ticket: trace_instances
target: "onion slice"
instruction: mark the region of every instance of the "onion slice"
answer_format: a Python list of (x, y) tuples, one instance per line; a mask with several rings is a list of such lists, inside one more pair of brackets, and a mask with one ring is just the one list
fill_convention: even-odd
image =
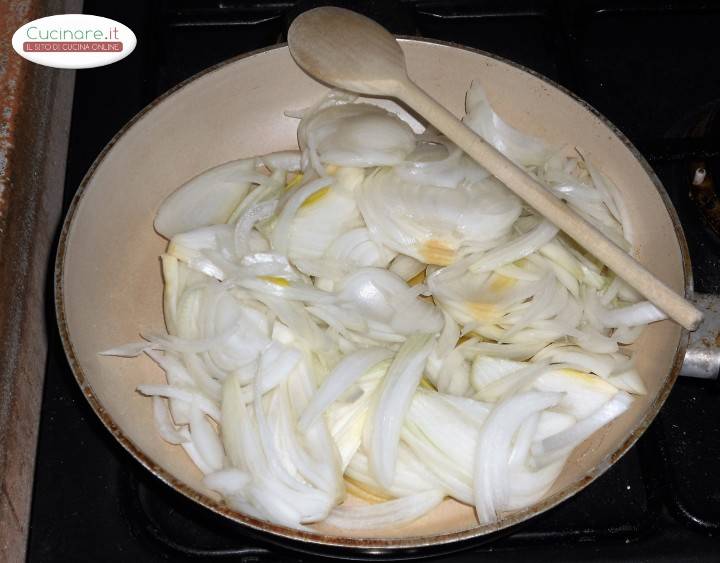
[(574, 448), (596, 431), (625, 412), (630, 406), (633, 400), (632, 396), (623, 391), (619, 391), (607, 402), (595, 412), (569, 428), (533, 444), (531, 450), (538, 466), (543, 466), (555, 461), (558, 457)]
[(340, 529), (355, 530), (368, 530), (379, 529), (389, 526), (402, 526), (415, 520), (439, 505), (446, 493), (441, 490), (431, 490), (385, 502), (364, 506), (347, 507), (341, 506), (332, 510), (326, 520), (327, 523)]
[(343, 358), (327, 377), (321, 387), (315, 394), (303, 413), (298, 424), (300, 430), (305, 430), (316, 421), (318, 417), (354, 383), (374, 366), (393, 355), (392, 351), (385, 348), (376, 347), (355, 352)]
[(480, 432), (476, 453), (474, 477), (475, 506), (478, 519), (481, 524), (491, 523), (497, 520), (499, 511), (506, 509), (510, 499), (510, 487), (509, 466), (512, 449), (512, 438), (527, 418), (534, 414), (556, 405), (561, 400), (562, 394), (530, 391), (515, 395), (498, 404), (490, 414)]
[(417, 334), (409, 337), (398, 352), (383, 381), (378, 400), (369, 422), (371, 424), (369, 453), (370, 467), (379, 484), (386, 488), (391, 487), (394, 479), (401, 429), (413, 395), (420, 381), (427, 360), (434, 346), (434, 338), (429, 334)]

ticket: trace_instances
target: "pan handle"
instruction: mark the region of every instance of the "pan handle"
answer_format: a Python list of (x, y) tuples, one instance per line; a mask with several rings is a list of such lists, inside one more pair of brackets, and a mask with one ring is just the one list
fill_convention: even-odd
[(691, 301), (704, 313), (704, 320), (695, 332), (690, 333), (689, 343), (680, 372), (681, 376), (705, 379), (718, 379), (720, 372), (720, 296), (708, 294), (695, 294)]

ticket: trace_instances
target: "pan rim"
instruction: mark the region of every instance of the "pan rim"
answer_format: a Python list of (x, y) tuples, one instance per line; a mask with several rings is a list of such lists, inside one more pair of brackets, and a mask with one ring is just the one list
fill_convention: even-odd
[[(188, 78), (162, 94), (141, 110), (118, 131), (98, 155), (83, 178), (69, 206), (63, 223), (56, 255), (54, 274), (55, 311), (63, 348), (76, 381), (94, 412), (119, 443), (142, 465), (162, 481), (191, 500), (218, 514), (255, 531), (270, 534), (269, 541), (299, 542), (295, 549), (308, 549), (308, 544), (318, 548), (347, 548), (368, 554), (389, 554), (394, 551), (444, 547), (446, 551), (463, 548), (468, 541), (488, 539), (500, 531), (508, 530), (556, 506), (583, 489), (601, 475), (631, 448), (652, 422), (667, 398), (678, 376), (688, 342), (689, 332), (682, 328), (671, 370), (655, 400), (649, 406), (642, 419), (619, 448), (608, 457), (608, 462), (596, 467), (591, 474), (529, 508), (514, 512), (497, 523), (429, 536), (415, 536), (400, 538), (354, 537), (335, 536), (316, 532), (311, 533), (277, 525), (236, 512), (206, 495), (197, 492), (178, 480), (139, 448), (123, 433), (101, 403), (86, 380), (85, 374), (75, 352), (65, 315), (63, 274), (69, 235), (80, 203), (97, 169), (118, 141), (153, 109), (192, 82), (238, 61), (275, 50), (287, 49), (287, 43), (282, 43), (243, 54), (216, 64)], [(691, 297), (693, 284), (688, 247), (677, 213), (660, 180), (642, 155), (619, 129), (592, 106), (567, 89), (535, 71), (491, 53), (449, 42), (400, 36), (401, 44), (416, 43), (449, 47), (481, 55), (527, 73), (569, 97), (600, 120), (625, 146), (640, 164), (658, 193), (671, 219), (681, 252), (686, 297)]]

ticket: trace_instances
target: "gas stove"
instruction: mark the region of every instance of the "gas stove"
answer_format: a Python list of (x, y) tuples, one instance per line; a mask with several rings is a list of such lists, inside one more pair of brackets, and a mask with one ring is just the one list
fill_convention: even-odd
[[(577, 93), (617, 125), (642, 152), (664, 184), (678, 212), (688, 240), (696, 288), (707, 308), (717, 307), (720, 284), (720, 206), (713, 179), (720, 181), (720, 75), (714, 69), (720, 50), (714, 34), (720, 23), (719, 3), (679, 1), (643, 2), (533, 0), (503, 1), (349, 1), (335, 2), (376, 18), (395, 33), (445, 40), (491, 52), (533, 69)], [(415, 552), (443, 561), (680, 561), (717, 561), (720, 555), (720, 482), (716, 477), (720, 464), (720, 394), (717, 379), (720, 315), (710, 313), (711, 320), (694, 340), (686, 371), (702, 378), (681, 378), (653, 425), (632, 449), (602, 477), (568, 501), (491, 544), (462, 545), (463, 551), (442, 556)], [(287, 550), (193, 504), (153, 477), (121, 448), (95, 417), (76, 385), (62, 351), (52, 312), (48, 310), (49, 349), (35, 477), (28, 561), (181, 561), (203, 558), (209, 561), (288, 562), (316, 560), (316, 556)], [(327, 2), (266, 2), (181, 0), (174, 2), (85, 2), (85, 12), (118, 20), (134, 29), (139, 43), (133, 55), (115, 65), (77, 72), (64, 199), (66, 207), (93, 159), (123, 124), (155, 97), (196, 72), (233, 56), (282, 42), (291, 19), (301, 11)]]

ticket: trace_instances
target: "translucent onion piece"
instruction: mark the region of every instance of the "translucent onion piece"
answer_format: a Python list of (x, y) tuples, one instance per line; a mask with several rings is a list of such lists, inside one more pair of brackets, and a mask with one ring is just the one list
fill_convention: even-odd
[(477, 431), (472, 419), (465, 415), (463, 411), (447, 400), (440, 393), (419, 389), (412, 400), (407, 416), (407, 422), (412, 425), (410, 431), (420, 436), (450, 460), (461, 471), (471, 479), (474, 455), (474, 448), (468, 446), (475, 443)]
[(472, 365), (472, 383), (476, 390), (480, 391), (488, 385), (512, 373), (523, 369), (527, 364), (521, 362), (488, 356), (477, 355)]
[(205, 475), (203, 482), (207, 487), (220, 493), (224, 496), (228, 496), (241, 494), (251, 480), (251, 477), (246, 473), (237, 469), (231, 468), (216, 471), (212, 473)]
[(221, 421), (220, 411), (215, 403), (197, 393), (167, 385), (160, 384), (156, 385), (145, 384), (138, 386), (137, 391), (142, 394), (151, 397), (159, 396), (171, 399), (177, 399), (186, 403), (191, 404), (195, 401), (197, 407), (202, 413), (206, 414), (212, 418), (217, 422)]
[(443, 327), (443, 317), (434, 306), (417, 298), (417, 290), (409, 287), (400, 277), (386, 270), (378, 268), (363, 268), (356, 271), (341, 282), (338, 293), (338, 302), (343, 309), (356, 313), (376, 328), (378, 332), (383, 332), (406, 335), (416, 332), (435, 333)]
[(563, 363), (580, 370), (594, 373), (606, 379), (607, 379), (614, 370), (617, 362), (616, 358), (609, 354), (600, 354), (588, 352), (577, 346), (559, 346), (551, 345), (537, 354), (532, 360), (548, 359), (553, 363)]
[(443, 311), (444, 325), (442, 330), (439, 336), (437, 344), (429, 358), (426, 370), (428, 375), (437, 387), (440, 376), (445, 369), (446, 360), (456, 349), (457, 343), (460, 337), (460, 330), (458, 325), (452, 317), (447, 312)]
[(633, 326), (640, 326), (668, 318), (664, 313), (648, 301), (644, 301), (628, 306), (609, 310), (600, 315), (600, 319), (606, 327)]
[(349, 266), (348, 270), (354, 267), (376, 267), (385, 268), (393, 258), (395, 254), (384, 246), (371, 239), (369, 231), (365, 228), (357, 228), (348, 231), (336, 238), (326, 251), (325, 255), (331, 259)]
[(250, 243), (250, 235), (253, 228), (256, 223), (267, 219), (273, 215), (277, 206), (277, 200), (272, 200), (251, 207), (241, 215), (236, 224), (234, 235), (235, 252), (241, 257), (251, 252)]
[(203, 459), (207, 466), (217, 471), (223, 467), (224, 452), (221, 442), (217, 434), (197, 404), (197, 400), (193, 400), (191, 404), (190, 438), (199, 454)]
[(639, 374), (635, 369), (629, 369), (608, 377), (608, 382), (618, 388), (633, 394), (643, 395), (647, 394), (647, 388)]
[(186, 429), (178, 430), (173, 421), (170, 415), (167, 404), (162, 398), (158, 396), (152, 397), (153, 411), (153, 415), (158, 433), (166, 442), (177, 445), (184, 443), (190, 440), (189, 436)]
[(392, 272), (398, 275), (408, 282), (413, 278), (418, 275), (426, 269), (426, 264), (409, 256), (399, 254), (393, 260), (388, 269)]
[(565, 393), (557, 408), (578, 418), (583, 418), (589, 415), (611, 399), (618, 391), (616, 387), (600, 377), (575, 370), (565, 369), (545, 370), (534, 382), (533, 387), (539, 390)]
[(440, 490), (429, 491), (373, 505), (346, 507), (342, 506), (333, 509), (326, 520), (327, 523), (340, 529), (355, 530), (370, 530), (379, 529), (389, 526), (400, 526), (410, 523), (439, 505), (445, 495), (444, 491)]
[(410, 182), (447, 188), (456, 188), (462, 181), (480, 182), (489, 176), (488, 172), (447, 139), (442, 138), (434, 142), (421, 142), (413, 153), (409, 155), (407, 161), (396, 166), (395, 171), (399, 178)]
[(549, 370), (548, 366), (542, 363), (527, 363), (520, 369), (512, 371), (490, 383), (483, 386), (475, 393), (475, 398), (485, 401), (492, 402), (502, 400), (518, 391), (529, 387), (540, 377)]
[(426, 466), (405, 444), (401, 442), (398, 449), (398, 455), (396, 467), (396, 480), (389, 489), (380, 485), (373, 476), (368, 459), (362, 447), (356, 452), (346, 470), (346, 476), (363, 489), (380, 498), (388, 498), (388, 496), (402, 497), (442, 487), (435, 476)]
[(499, 512), (507, 508), (510, 498), (510, 486), (509, 463), (511, 452), (511, 442), (514, 435), (526, 419), (536, 413), (556, 405), (561, 398), (561, 394), (529, 391), (511, 397), (496, 406), (481, 429), (477, 446), (474, 471), (474, 484), (476, 512), (480, 523), (490, 523), (497, 520)]
[(466, 96), (466, 115), (463, 121), (478, 134), (513, 161), (524, 166), (541, 165), (550, 157), (551, 149), (541, 140), (522, 133), (506, 124), (493, 110), (482, 88), (478, 82), (473, 82)]
[(571, 427), (558, 433), (543, 439), (532, 446), (532, 453), (540, 467), (556, 460), (558, 456), (568, 452), (578, 445), (596, 431), (625, 412), (630, 406), (633, 400), (629, 394), (620, 391), (610, 400), (589, 416), (581, 420)]
[(566, 460), (561, 459), (554, 463), (539, 469), (530, 469), (524, 466), (511, 468), (510, 477), (510, 485), (511, 491), (509, 500), (506, 506), (506, 510), (513, 510), (529, 506), (538, 501), (544, 496), (561, 473)]
[(131, 358), (139, 356), (149, 350), (157, 350), (161, 346), (157, 343), (146, 341), (142, 341), (140, 342), (134, 342), (115, 347), (99, 352), (99, 355), (108, 356), (113, 356)]
[(547, 243), (557, 234), (559, 229), (547, 221), (542, 221), (534, 229), (527, 233), (518, 237), (505, 245), (496, 248), (486, 253), (476, 262), (469, 269), (474, 272), (480, 272), (489, 271), (516, 261), (526, 257), (536, 251)]
[(302, 415), (299, 422), (299, 428), (303, 430), (309, 427), (325, 410), (329, 405), (339, 397), (364, 374), (374, 366), (393, 355), (392, 351), (377, 347), (364, 350), (345, 356), (327, 377), (323, 384), (314, 396)]
[(492, 178), (474, 183), (465, 182), (453, 189), (403, 181), (389, 169), (382, 169), (368, 177), (363, 184), (358, 201), (361, 212), (371, 234), (375, 239), (393, 250), (411, 256), (424, 263), (447, 265), (455, 261), (457, 252), (461, 245), (490, 240), (508, 232), (522, 209), (518, 199), (503, 186)]
[(205, 475), (209, 474), (214, 472), (214, 469), (208, 465), (198, 451), (196, 447), (192, 441), (187, 441), (189, 442), (182, 443), (181, 446), (186, 453), (190, 458), (194, 465)]
[(156, 231), (167, 238), (198, 228), (225, 222), (239, 203), (245, 197), (252, 182), (258, 179), (258, 173), (254, 172), (256, 163), (254, 158), (229, 162), (206, 171), (187, 182), (166, 198), (157, 213), (154, 224)]
[(415, 390), (420, 380), (427, 359), (435, 343), (431, 334), (417, 334), (409, 337), (398, 352), (383, 381), (378, 400), (371, 417), (369, 460), (372, 471), (379, 484), (387, 488), (391, 486), (395, 477), (395, 471), (401, 427)]
[(328, 107), (304, 115), (298, 129), (298, 141), (301, 149), (315, 153), (321, 163), (343, 166), (369, 167), (392, 165), (401, 162), (415, 147), (415, 138), (411, 128), (394, 114), (376, 106), (368, 104), (345, 104)]
[[(292, 222), (290, 230), (290, 239), (287, 256), (302, 270), (304, 261), (315, 260), (320, 269), (312, 273), (324, 277), (332, 277), (324, 273), (322, 260), (326, 257), (337, 263), (342, 263), (352, 249), (347, 249), (347, 245), (354, 241), (347, 241), (347, 234), (355, 229), (361, 229), (363, 224), (352, 192), (354, 184), (360, 184), (363, 176), (361, 169), (350, 169), (346, 168), (336, 174), (333, 186), (317, 192), (303, 203)], [(385, 266), (387, 262), (379, 261), (378, 265)], [(355, 244), (361, 244), (360, 240)]]
[(293, 218), (298, 210), (305, 200), (320, 190), (330, 186), (333, 182), (333, 178), (320, 178), (304, 185), (291, 195), (285, 203), (279, 215), (273, 231), (272, 238), (273, 247), (278, 253), (287, 254), (288, 249), (291, 224)]
[(179, 261), (174, 257), (167, 254), (162, 254), (161, 261), (164, 286), (163, 297), (163, 312), (168, 333), (175, 334), (177, 331), (176, 319), (177, 315), (177, 308), (181, 290), (184, 289), (181, 285), (181, 278)]
[(261, 156), (259, 159), (265, 166), (271, 170), (279, 169), (279, 170), (295, 172), (299, 171), (301, 167), (301, 152), (299, 151), (287, 150), (289, 151), (280, 151)]
[(362, 441), (362, 434), (369, 408), (381, 379), (386, 373), (390, 363), (387, 360), (378, 364), (361, 377), (356, 386), (361, 395), (345, 399), (341, 398), (330, 405), (326, 412), (326, 418), (330, 431), (338, 449), (342, 462), (342, 469), (345, 470), (360, 446)]

